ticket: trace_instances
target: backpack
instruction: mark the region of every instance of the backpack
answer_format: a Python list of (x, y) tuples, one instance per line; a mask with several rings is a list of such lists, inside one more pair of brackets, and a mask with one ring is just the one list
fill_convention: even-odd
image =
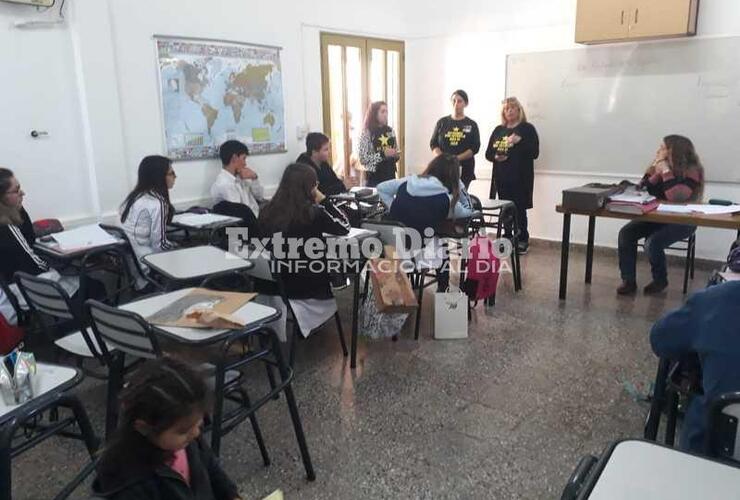
[(9, 324), (4, 315), (0, 314), (0, 355), (6, 355), (22, 343), (24, 336), (24, 332), (22, 328)]
[(471, 300), (477, 301), (495, 297), (499, 274), (499, 268), (500, 262), (494, 253), (494, 242), (486, 236), (476, 235), (472, 240), (470, 244), (470, 255), (466, 269), (466, 278), (462, 284), (461, 288)]

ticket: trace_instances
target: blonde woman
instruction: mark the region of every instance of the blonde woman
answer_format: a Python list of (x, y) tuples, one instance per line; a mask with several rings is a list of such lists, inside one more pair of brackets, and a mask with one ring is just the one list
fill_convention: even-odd
[[(533, 207), (534, 161), (539, 155), (539, 139), (535, 127), (527, 121), (525, 111), (516, 97), (509, 97), (502, 102), (501, 123), (494, 130), (489, 140), (485, 158), (493, 163), (493, 173), (490, 191), (490, 198), (495, 198), (498, 192), (498, 198), (513, 201), (517, 208), (519, 236), (518, 249), (520, 254), (526, 254), (529, 244), (528, 222), (526, 210)], [(505, 232), (511, 233), (510, 226)]]

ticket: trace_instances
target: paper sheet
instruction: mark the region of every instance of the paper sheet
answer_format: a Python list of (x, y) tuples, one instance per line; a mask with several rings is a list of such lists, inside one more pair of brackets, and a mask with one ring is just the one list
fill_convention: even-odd
[(59, 245), (60, 250), (65, 251), (76, 249), (95, 247), (117, 243), (119, 241), (96, 224), (92, 224), (53, 234), (52, 237)]
[(207, 214), (181, 213), (183, 214), (178, 214), (173, 217), (173, 222), (176, 223), (192, 227), (204, 227), (212, 224), (238, 221), (238, 218), (223, 215), (207, 213)]
[(354, 239), (362, 239), (375, 233), (374, 231), (370, 230), (352, 227), (347, 235), (339, 236), (326, 233), (322, 234), (326, 238)]
[(733, 214), (740, 212), (740, 205), (735, 205), (725, 206), (721, 205), (699, 204), (676, 205), (664, 204), (659, 204), (657, 211), (663, 213), (671, 213), (684, 214), (699, 213), (711, 215)]
[(614, 201), (628, 203), (636, 203), (645, 204), (650, 202), (656, 199), (655, 197), (646, 193), (641, 193), (633, 191), (613, 195), (609, 197), (609, 201)]

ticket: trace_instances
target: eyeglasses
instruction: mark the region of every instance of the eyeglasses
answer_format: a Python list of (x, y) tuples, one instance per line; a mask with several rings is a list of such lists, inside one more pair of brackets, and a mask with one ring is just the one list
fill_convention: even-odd
[(173, 171), (169, 171), (166, 175), (170, 177), (177, 178), (177, 176), (175, 172)]

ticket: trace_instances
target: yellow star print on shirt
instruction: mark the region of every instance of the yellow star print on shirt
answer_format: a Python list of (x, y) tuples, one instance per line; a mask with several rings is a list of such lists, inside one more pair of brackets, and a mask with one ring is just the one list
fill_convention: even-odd
[(457, 146), (461, 140), (465, 138), (465, 134), (461, 131), (460, 131), (459, 127), (453, 127), (453, 129), (447, 132), (444, 137), (446, 138), (451, 146)]
[(380, 147), (384, 149), (389, 147), (389, 142), (390, 138), (388, 135), (384, 134), (380, 136), (379, 136), (378, 140), (380, 141)]

